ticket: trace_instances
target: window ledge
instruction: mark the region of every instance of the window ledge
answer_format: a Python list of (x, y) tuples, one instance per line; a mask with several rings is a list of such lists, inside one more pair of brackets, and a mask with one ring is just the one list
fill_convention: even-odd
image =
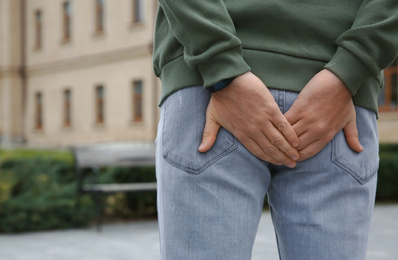
[(93, 125), (94, 129), (98, 129), (99, 130), (107, 128), (106, 127), (105, 123), (103, 123), (95, 122)]
[(128, 125), (132, 127), (141, 127), (145, 126), (145, 124), (144, 120), (140, 121), (131, 120)]
[(61, 131), (68, 132), (69, 132), (73, 131), (73, 129), (72, 125), (65, 125), (61, 126)]
[(129, 23), (128, 27), (129, 27), (130, 30), (133, 30), (144, 29), (146, 24), (145, 21), (141, 21), (143, 22), (133, 22)]
[(44, 134), (44, 132), (43, 128), (39, 128), (35, 127), (33, 129), (33, 133), (36, 134)]
[(105, 34), (104, 30), (97, 30), (93, 33), (93, 37), (98, 38), (104, 38)]
[(61, 44), (64, 45), (69, 45), (71, 42), (71, 38), (64, 38), (61, 40)]
[(42, 50), (42, 45), (36, 45), (33, 47), (33, 51), (36, 51), (37, 52)]

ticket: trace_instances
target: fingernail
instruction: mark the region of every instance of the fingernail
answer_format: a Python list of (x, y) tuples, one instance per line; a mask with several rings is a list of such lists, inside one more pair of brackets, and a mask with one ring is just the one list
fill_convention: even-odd
[(299, 158), (298, 156), (294, 155), (290, 157), (292, 158), (291, 159), (295, 161)]
[(294, 168), (295, 166), (295, 164), (291, 163), (290, 163), (286, 165), (290, 168)]
[(292, 145), (293, 147), (297, 147), (298, 145), (298, 143), (297, 142), (293, 142)]

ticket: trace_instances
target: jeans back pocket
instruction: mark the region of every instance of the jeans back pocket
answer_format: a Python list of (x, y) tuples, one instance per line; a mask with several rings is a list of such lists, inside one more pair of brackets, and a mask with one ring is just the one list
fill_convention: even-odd
[(198, 174), (237, 148), (237, 140), (228, 131), (223, 128), (219, 130), (216, 141), (211, 149), (205, 153), (200, 153), (198, 150), (202, 137), (206, 118), (206, 109), (211, 95), (201, 87), (190, 87), (178, 91), (169, 96), (162, 105), (163, 113), (163, 127), (162, 131), (163, 155), (164, 159), (170, 164), (179, 169), (192, 174)]
[(348, 173), (358, 181), (359, 183), (364, 184), (374, 176), (377, 172), (379, 164), (379, 147), (377, 126), (375, 113), (362, 107), (356, 107), (357, 122), (357, 126), (359, 134), (359, 138), (360, 142), (364, 148), (363, 152), (358, 153), (352, 150), (347, 143), (343, 131), (340, 131), (332, 140), (332, 162), (344, 171)]

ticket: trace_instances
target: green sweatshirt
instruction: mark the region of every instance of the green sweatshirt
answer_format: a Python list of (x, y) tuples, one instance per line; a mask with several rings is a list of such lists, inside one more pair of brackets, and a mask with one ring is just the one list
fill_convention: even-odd
[(155, 74), (162, 79), (162, 91), (160, 104), (171, 94), (177, 90), (196, 85), (202, 85), (206, 88), (224, 79), (234, 77), (250, 71), (261, 79), (268, 88), (280, 89), (299, 92), (315, 74), (325, 68), (330, 70), (342, 80), (353, 95), (354, 104), (377, 111), (377, 99), (380, 88), (383, 84), (382, 70), (393, 62), (398, 52), (398, 0), (179, 0), (159, 0), (159, 7), (156, 22), (153, 57)]

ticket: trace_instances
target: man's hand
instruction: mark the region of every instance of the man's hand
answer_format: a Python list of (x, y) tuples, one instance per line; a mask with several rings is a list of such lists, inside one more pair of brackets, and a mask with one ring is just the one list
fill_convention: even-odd
[(206, 118), (206, 122), (203, 134), (202, 142), (198, 150), (201, 152), (205, 152), (209, 150), (215, 142), (218, 131), (221, 126), (229, 131), (253, 154), (259, 158), (268, 162), (279, 165), (283, 164), (289, 167), (295, 167), (299, 155), (297, 151), (294, 147), (298, 145), (298, 138), (292, 127), (288, 122), (279, 109), (272, 95), (260, 79), (250, 72), (248, 72), (237, 77), (228, 87), (213, 93), (207, 108)]
[(316, 154), (343, 128), (345, 137), (348, 144), (351, 149), (360, 153), (363, 149), (358, 138), (355, 109), (352, 100), (351, 94), (342, 81), (333, 73), (325, 69), (320, 72), (311, 79), (301, 92), (289, 111), (285, 113), (285, 116), (299, 137), (300, 145), (296, 148), (299, 152), (301, 161), (311, 157)]

